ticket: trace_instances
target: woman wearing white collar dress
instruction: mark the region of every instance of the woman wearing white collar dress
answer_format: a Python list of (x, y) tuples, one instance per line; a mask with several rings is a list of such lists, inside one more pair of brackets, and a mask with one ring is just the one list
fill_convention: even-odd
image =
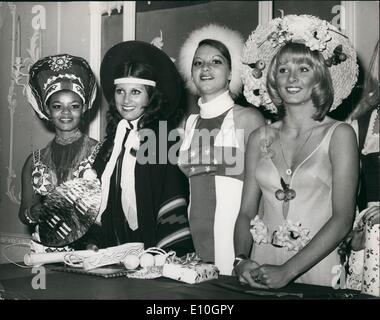
[(181, 48), (179, 59), (179, 67), (189, 90), (200, 97), (198, 103), (200, 110), (199, 114), (190, 115), (186, 122), (184, 139), (180, 151), (179, 166), (190, 179), (190, 198), (189, 217), (190, 227), (196, 251), (204, 261), (214, 263), (218, 268), (221, 274), (231, 275), (234, 257), (233, 240), (233, 229), (240, 205), (240, 201), (243, 182), (245, 145), (249, 135), (255, 129), (264, 124), (263, 118), (259, 111), (252, 108), (245, 108), (235, 104), (233, 99), (241, 92), (241, 53), (243, 41), (238, 33), (225, 27), (212, 24), (192, 32)]
[(160, 247), (166, 250), (175, 250), (178, 256), (193, 251), (187, 216), (188, 188), (186, 178), (175, 164), (170, 161), (169, 150), (173, 144), (168, 138), (168, 132), (176, 128), (180, 109), (181, 79), (171, 59), (161, 50), (150, 44), (139, 41), (126, 41), (113, 46), (104, 56), (100, 71), (101, 85), (109, 105), (107, 129), (107, 137), (95, 161), (94, 166), (102, 183), (102, 201), (98, 220), (101, 224), (104, 236), (104, 246), (114, 246), (129, 242), (143, 242), (145, 248)]

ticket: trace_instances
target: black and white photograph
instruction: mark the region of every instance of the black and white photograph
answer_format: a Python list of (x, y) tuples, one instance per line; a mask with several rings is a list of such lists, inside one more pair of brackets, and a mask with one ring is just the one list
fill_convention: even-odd
[(210, 318), (225, 319), (240, 318), (254, 303), (294, 301), (371, 301), (380, 299), (379, 268), (380, 239), (379, 70), (379, 1), (80, 1), (0, 2), (0, 306), (12, 300), (99, 300), (126, 301), (141, 319)]

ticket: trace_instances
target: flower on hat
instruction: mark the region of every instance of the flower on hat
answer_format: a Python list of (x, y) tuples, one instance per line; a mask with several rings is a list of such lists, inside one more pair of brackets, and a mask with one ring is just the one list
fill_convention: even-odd
[[(247, 40), (243, 49), (242, 60), (243, 64), (242, 79), (244, 87), (243, 92), (248, 102), (256, 106), (263, 106), (272, 113), (277, 113), (277, 107), (272, 101), (266, 89), (266, 81), (269, 65), (278, 52), (286, 43), (291, 42), (302, 43), (313, 51), (317, 51), (321, 52), (326, 64), (329, 68), (334, 90), (334, 100), (330, 110), (334, 110), (350, 93), (356, 82), (358, 73), (358, 66), (356, 60), (356, 52), (349, 42), (347, 37), (341, 33), (338, 29), (328, 22), (313, 16), (307, 15), (289, 15), (282, 18), (276, 18), (272, 20), (266, 25), (260, 25), (252, 33)], [(260, 66), (256, 65), (260, 61)]]

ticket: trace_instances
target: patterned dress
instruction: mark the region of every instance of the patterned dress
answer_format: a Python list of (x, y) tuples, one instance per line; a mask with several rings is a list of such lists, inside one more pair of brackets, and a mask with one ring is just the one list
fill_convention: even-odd
[[(50, 193), (59, 185), (64, 182), (77, 178), (81, 178), (86, 170), (91, 168), (101, 144), (95, 140), (90, 138), (86, 135), (82, 135), (79, 139), (68, 145), (60, 145), (53, 140), (43, 149), (38, 149), (33, 152), (32, 186), (35, 193), (43, 197), (47, 196)], [(37, 225), (36, 230), (32, 237), (37, 241), (32, 243), (34, 250), (40, 252), (61, 251), (72, 250), (68, 247), (64, 247), (56, 248), (43, 246), (38, 243), (40, 239)], [(80, 239), (77, 243), (69, 246), (71, 247), (80, 246)]]
[[(361, 222), (362, 218), (370, 208), (380, 205), (379, 178), (380, 163), (379, 140), (379, 107), (372, 110), (353, 122), (352, 125), (356, 132), (358, 137), (361, 163), (361, 186), (359, 195), (357, 215), (354, 224), (353, 228), (356, 228)], [(361, 290), (362, 292), (380, 297), (379, 273), (380, 274), (379, 262), (380, 248), (380, 225), (376, 224), (372, 226), (365, 225), (365, 234), (364, 249), (359, 251), (351, 251), (348, 262), (349, 268), (349, 273), (347, 277), (347, 287), (356, 290)]]
[(244, 161), (244, 135), (237, 132), (233, 115), (234, 102), (229, 95), (224, 94), (210, 102), (201, 106), (201, 108), (213, 108), (220, 111), (213, 116), (205, 118), (200, 115), (192, 115), (187, 119), (184, 139), (180, 151), (179, 165), (182, 171), (189, 177), (190, 185), (190, 197), (189, 216), (190, 228), (196, 252), (204, 262), (214, 263), (222, 274), (231, 276), (234, 257), (233, 239), (234, 227), (240, 207), (241, 196), (243, 183)]

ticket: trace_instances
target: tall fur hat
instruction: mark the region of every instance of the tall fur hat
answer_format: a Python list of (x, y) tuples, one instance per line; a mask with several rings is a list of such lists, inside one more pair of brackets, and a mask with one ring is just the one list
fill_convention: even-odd
[(179, 60), (179, 70), (185, 81), (187, 87), (192, 94), (197, 94), (197, 90), (193, 81), (191, 73), (193, 59), (199, 44), (202, 40), (209, 39), (216, 40), (224, 44), (227, 48), (231, 57), (231, 69), (232, 77), (229, 85), (229, 89), (232, 96), (237, 96), (241, 91), (242, 85), (241, 74), (243, 66), (241, 60), (241, 55), (244, 42), (243, 38), (238, 32), (231, 30), (227, 27), (214, 24), (209, 24), (199, 29), (192, 31), (180, 49)]

